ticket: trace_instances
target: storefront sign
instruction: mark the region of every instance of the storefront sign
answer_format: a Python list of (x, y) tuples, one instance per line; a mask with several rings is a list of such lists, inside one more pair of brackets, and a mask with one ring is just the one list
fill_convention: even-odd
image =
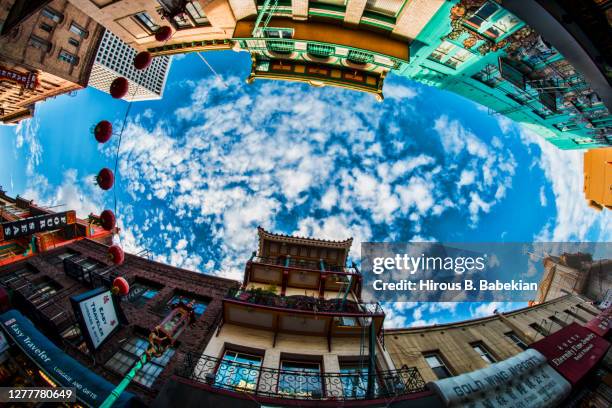
[(531, 344), (530, 347), (537, 350), (545, 356), (551, 366), (555, 369), (574, 385), (590, 371), (600, 360), (606, 353), (611, 344), (588, 329), (576, 323), (573, 323), (537, 342)]
[(571, 385), (546, 362), (546, 358), (536, 350), (530, 349), (503, 361), (492, 364), (485, 368), (457, 376), (435, 381), (427, 385), (435, 391), (448, 407), (469, 406), (475, 408), (487, 408), (496, 407), (517, 408), (521, 407), (540, 408), (556, 406), (571, 393)]
[(16, 83), (20, 85), (26, 89), (35, 89), (37, 85), (37, 74), (32, 72), (26, 73), (20, 73), (0, 66), (0, 80), (8, 80)]
[(598, 335), (605, 338), (612, 330), (612, 306), (602, 312), (584, 326)]
[(65, 226), (76, 223), (76, 215), (75, 211), (68, 211), (66, 212), (41, 215), (27, 218), (15, 221), (11, 221), (0, 224), (0, 241), (12, 239), (37, 233), (59, 229)]
[[(61, 387), (75, 387), (78, 401), (89, 407), (99, 407), (114, 388), (113, 384), (92, 372), (73, 358), (67, 355), (35, 328), (31, 322), (15, 309), (0, 315), (0, 326), (12, 341), (40, 368), (43, 373)], [(113, 406), (118, 407), (126, 407), (131, 406), (131, 401), (137, 397), (129, 392), (123, 392)]]
[(98, 348), (104, 341), (120, 327), (117, 311), (111, 291), (105, 288), (99, 288), (71, 298), (74, 310), (80, 321), (82, 331), (88, 339), (89, 346), (94, 350)]

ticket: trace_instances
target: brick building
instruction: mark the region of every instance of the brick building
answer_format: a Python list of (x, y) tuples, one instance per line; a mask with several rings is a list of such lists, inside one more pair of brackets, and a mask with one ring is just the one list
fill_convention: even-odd
[[(143, 367), (129, 386), (128, 391), (138, 396), (141, 401), (148, 405), (169, 376), (188, 354), (201, 354), (218, 322), (222, 308), (221, 300), (228, 290), (238, 286), (238, 282), (176, 268), (132, 255), (127, 255), (124, 263), (119, 266), (109, 266), (106, 245), (89, 240), (83, 240), (38, 256), (0, 268), (0, 284), (10, 292), (11, 306), (25, 315), (43, 335), (67, 354), (88, 368), (93, 374), (105, 379), (112, 384), (118, 384), (145, 349), (149, 332), (163, 320), (178, 302), (194, 301), (195, 322), (181, 334), (175, 346), (166, 351), (162, 357), (154, 359)], [(130, 294), (121, 299), (120, 305), (128, 321), (93, 352), (87, 348), (81, 328), (72, 310), (70, 298), (96, 287), (108, 286), (116, 276), (122, 276), (130, 282)], [(21, 360), (5, 363), (4, 369), (19, 370), (19, 362), (28, 359), (21, 356)], [(28, 384), (37, 384), (41, 381), (34, 373)], [(53, 373), (44, 372), (55, 380)]]
[(86, 14), (65, 0), (42, 1), (0, 0), (0, 123), (16, 123), (33, 115), (35, 103), (56, 96), (84, 88), (87, 84), (97, 48), (103, 32), (102, 27)]

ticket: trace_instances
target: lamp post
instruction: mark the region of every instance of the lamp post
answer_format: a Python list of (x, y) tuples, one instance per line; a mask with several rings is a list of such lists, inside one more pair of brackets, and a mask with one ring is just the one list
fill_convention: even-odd
[(109, 395), (99, 408), (110, 408), (127, 387), (141, 368), (149, 361), (153, 358), (162, 356), (166, 350), (174, 344), (176, 340), (188, 325), (194, 321), (193, 301), (187, 304), (180, 301), (173, 310), (164, 318), (160, 324), (153, 329), (149, 335), (149, 346), (136, 363), (117, 386)]

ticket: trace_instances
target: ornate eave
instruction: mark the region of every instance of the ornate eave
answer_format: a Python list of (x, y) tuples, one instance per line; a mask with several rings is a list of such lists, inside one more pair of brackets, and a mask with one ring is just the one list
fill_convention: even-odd
[(268, 232), (260, 226), (258, 226), (259, 246), (259, 252), (261, 253), (263, 249), (263, 244), (264, 240), (302, 245), (306, 245), (342, 249), (346, 250), (347, 255), (353, 241), (352, 237), (342, 241), (329, 240), (307, 237), (302, 237)]

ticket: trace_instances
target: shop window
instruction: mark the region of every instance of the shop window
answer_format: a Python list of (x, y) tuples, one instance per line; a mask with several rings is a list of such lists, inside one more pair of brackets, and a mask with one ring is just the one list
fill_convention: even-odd
[(32, 35), (29, 40), (29, 45), (33, 47), (41, 50), (45, 52), (49, 52), (50, 51), (52, 46), (50, 42), (40, 38), (34, 35)]
[(205, 311), (208, 305), (209, 300), (199, 297), (187, 294), (174, 294), (166, 304), (166, 311), (168, 312), (181, 302), (185, 304), (190, 304), (193, 300), (194, 304), (193, 307), (194, 313), (196, 317), (200, 317)]
[(41, 14), (45, 17), (55, 22), (55, 23), (59, 23), (64, 20), (63, 19), (63, 14), (56, 11), (48, 7), (46, 7), (42, 9)]
[(566, 309), (564, 312), (568, 314), (570, 316), (575, 320), (577, 320), (583, 323), (587, 323), (587, 320), (572, 310)]
[(149, 14), (145, 12), (139, 12), (133, 16), (134, 21), (135, 20), (146, 29), (151, 33), (155, 32), (159, 29), (159, 25), (158, 25), (154, 22)]
[[(105, 367), (121, 375), (125, 375), (141, 357), (148, 347), (149, 343), (144, 337), (136, 336), (123, 343), (120, 349), (105, 363)], [(134, 377), (134, 381), (146, 387), (150, 388), (169, 361), (175, 352), (173, 348), (168, 348), (162, 356), (153, 358), (142, 367)]]
[(447, 378), (452, 376), (450, 371), (445, 364), (443, 359), (440, 353), (436, 352), (432, 353), (428, 353), (423, 355), (427, 363), (439, 380), (440, 379)]
[(522, 341), (515, 332), (512, 331), (510, 332), (505, 333), (505, 336), (509, 338), (514, 344), (523, 350), (525, 350), (528, 348), (527, 344)]
[(279, 383), (278, 389), (280, 394), (304, 397), (315, 396), (323, 396), (321, 376), (321, 364), (316, 362), (303, 362), (297, 361), (281, 360), (280, 368)]
[(477, 342), (479, 343), (475, 343), (471, 344), (471, 345), (475, 351), (479, 354), (482, 359), (489, 364), (493, 364), (496, 360), (495, 359), (487, 348), (482, 342)]
[(160, 291), (160, 286), (155, 285), (150, 283), (139, 280), (136, 280), (130, 287), (130, 293), (125, 297), (127, 301), (137, 306), (142, 306), (156, 295)]
[(79, 58), (75, 55), (65, 50), (61, 50), (58, 56), (58, 59), (62, 61), (66, 62), (72, 65), (77, 65), (79, 61)]
[(72, 22), (69, 29), (71, 32), (81, 37), (82, 38), (86, 38), (88, 35), (88, 31), (76, 24), (77, 23)]
[(237, 389), (248, 391), (252, 391), (256, 388), (259, 376), (260, 369), (262, 365), (262, 357), (258, 356), (229, 350), (226, 350), (220, 363), (215, 375), (215, 386), (224, 388)]

